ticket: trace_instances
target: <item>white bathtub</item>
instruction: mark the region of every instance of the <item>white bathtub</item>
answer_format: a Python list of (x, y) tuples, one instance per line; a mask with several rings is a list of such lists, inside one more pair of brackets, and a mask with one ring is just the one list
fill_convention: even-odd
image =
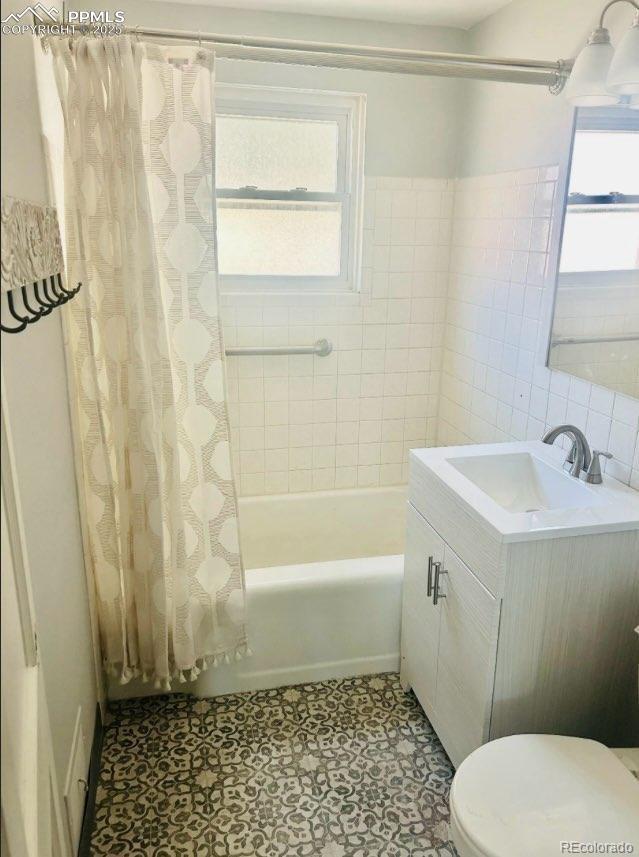
[(249, 641), (254, 654), (250, 659), (202, 672), (192, 688), (200, 697), (392, 670), (399, 668), (399, 650), (406, 493), (403, 487), (330, 491), (240, 499), (240, 535), (246, 571)]

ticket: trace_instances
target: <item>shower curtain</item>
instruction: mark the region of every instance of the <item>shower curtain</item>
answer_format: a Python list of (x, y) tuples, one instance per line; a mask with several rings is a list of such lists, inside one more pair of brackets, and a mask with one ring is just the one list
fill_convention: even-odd
[(247, 655), (244, 582), (238, 540), (237, 505), (232, 474), (217, 286), (214, 199), (213, 53), (199, 48), (166, 48), (125, 37), (53, 39), (49, 42), (64, 122), (64, 229), (69, 284), (81, 281), (84, 287), (67, 309), (65, 332), (68, 366), (72, 377), (75, 441), (88, 562), (94, 579), (103, 658), (108, 671), (125, 683), (136, 675), (168, 690), (172, 678), (194, 679), (202, 668)]

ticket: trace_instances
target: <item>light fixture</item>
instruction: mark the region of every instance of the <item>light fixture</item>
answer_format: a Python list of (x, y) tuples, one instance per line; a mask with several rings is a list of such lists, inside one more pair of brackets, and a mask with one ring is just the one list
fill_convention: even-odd
[[(586, 45), (575, 60), (565, 91), (569, 101), (576, 106), (607, 106), (619, 103), (622, 96), (639, 93), (639, 4), (634, 0), (612, 0), (603, 9), (598, 27), (591, 34)], [(636, 9), (634, 24), (625, 35), (616, 51), (611, 44), (609, 31), (603, 26), (606, 13), (610, 7), (618, 2), (628, 2)]]
[(632, 26), (623, 37), (616, 50), (609, 69), (606, 84), (609, 91), (624, 95), (632, 95), (639, 94), (639, 11), (637, 11)]
[(566, 86), (566, 96), (570, 102), (576, 106), (593, 106), (612, 105), (618, 103), (619, 96), (608, 91), (606, 87), (606, 79), (614, 54), (614, 50), (610, 41), (609, 31), (605, 28), (599, 27), (591, 34), (586, 45), (576, 59)]

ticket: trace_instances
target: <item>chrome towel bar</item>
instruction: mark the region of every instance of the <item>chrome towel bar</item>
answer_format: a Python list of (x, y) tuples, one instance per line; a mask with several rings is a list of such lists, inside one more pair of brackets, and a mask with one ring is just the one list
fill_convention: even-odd
[(224, 350), (227, 356), (264, 356), (303, 355), (308, 354), (320, 356), (327, 356), (332, 352), (333, 348), (332, 343), (326, 339), (318, 339), (314, 344), (306, 346), (302, 345), (268, 346), (238, 346), (228, 347)]

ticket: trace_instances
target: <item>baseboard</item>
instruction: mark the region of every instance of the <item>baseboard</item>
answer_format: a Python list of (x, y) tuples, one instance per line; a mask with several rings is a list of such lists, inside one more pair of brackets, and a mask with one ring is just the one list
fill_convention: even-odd
[(90, 857), (91, 845), (91, 839), (94, 822), (97, 787), (99, 778), (101, 757), (104, 731), (99, 705), (96, 709), (96, 715), (91, 752), (88, 779), (88, 787), (78, 851), (78, 857)]

